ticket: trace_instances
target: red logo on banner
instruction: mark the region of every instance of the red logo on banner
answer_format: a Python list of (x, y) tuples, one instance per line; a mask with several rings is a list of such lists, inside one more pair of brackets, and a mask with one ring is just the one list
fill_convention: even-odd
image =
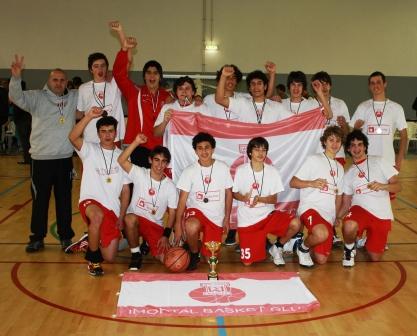
[(230, 282), (213, 282), (209, 282), (201, 283), (199, 288), (193, 290), (188, 294), (191, 298), (197, 301), (203, 302), (218, 303), (228, 303), (238, 301), (245, 297), (247, 295), (240, 289), (231, 287)]

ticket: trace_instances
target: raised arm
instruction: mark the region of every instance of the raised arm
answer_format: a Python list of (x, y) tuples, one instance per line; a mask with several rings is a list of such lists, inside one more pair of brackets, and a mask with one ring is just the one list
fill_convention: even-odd
[(125, 172), (129, 173), (132, 167), (132, 163), (129, 160), (129, 158), (136, 147), (147, 142), (147, 137), (143, 134), (139, 133), (128, 147), (122, 152), (118, 158), (118, 162)]
[(267, 92), (266, 94), (266, 98), (270, 99), (274, 94), (275, 88), (276, 67), (275, 63), (271, 62), (272, 61), (267, 61), (265, 65), (265, 69), (268, 74), (269, 79)]
[(102, 115), (103, 111), (101, 107), (92, 107), (85, 115), (73, 128), (69, 134), (68, 138), (72, 144), (77, 150), (81, 150), (81, 148), (83, 144), (83, 140), (82, 135), (84, 130), (87, 125), (91, 120), (99, 117)]
[(233, 67), (229, 66), (224, 66), (218, 83), (216, 89), (215, 99), (216, 103), (223, 106), (224, 107), (228, 108), (230, 100), (228, 99), (230, 98), (225, 95), (225, 86), (227, 77), (232, 76), (233, 76), (234, 72), (234, 71)]
[(22, 89), (21, 84), (21, 77), (24, 67), (24, 56), (15, 55), (14, 60), (11, 65), (11, 73), (12, 77), (10, 81), (9, 88), (9, 96), (12, 102), (22, 109), (31, 113), (30, 102), (26, 97)]
[(317, 98), (322, 106), (324, 110), (323, 112), (325, 117), (330, 120), (333, 116), (333, 114), (328, 101), (325, 97), (322, 90), (322, 83), (318, 80), (316, 80), (312, 82), (313, 91), (314, 90), (315, 91)]

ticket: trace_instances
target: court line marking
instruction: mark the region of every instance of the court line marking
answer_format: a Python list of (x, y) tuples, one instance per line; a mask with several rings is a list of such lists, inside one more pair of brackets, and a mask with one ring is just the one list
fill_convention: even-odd
[(406, 282), (407, 278), (407, 272), (401, 263), (396, 261), (394, 263), (398, 268), (400, 275), (399, 281), (394, 288), (384, 295), (369, 302), (358, 306), (337, 312), (314, 317), (296, 320), (291, 320), (279, 322), (259, 323), (260, 324), (218, 325), (190, 325), (186, 324), (180, 325), (176, 324), (148, 322), (127, 320), (102, 316), (86, 312), (83, 312), (70, 308), (53, 303), (33, 293), (20, 282), (18, 274), (19, 269), (22, 264), (21, 262), (15, 263), (11, 271), (11, 277), (14, 284), (20, 291), (34, 300), (40, 302), (53, 308), (61, 310), (78, 315), (100, 319), (115, 322), (161, 327), (169, 327), (191, 329), (205, 329), (234, 328), (255, 328), (308, 322), (330, 318), (351, 313), (371, 307), (384, 301), (393, 296), (398, 292), (399, 292)]
[(0, 224), (2, 224), (4, 222), (20, 210), (25, 206), (32, 201), (32, 198), (30, 198), (30, 199), (26, 201), (22, 204), (18, 204), (13, 206), (14, 209), (13, 209), (11, 213), (7, 215), (0, 220)]
[(25, 182), (30, 179), (28, 178), (28, 176), (27, 178), (23, 178), (17, 182), (13, 185), (0, 192), (0, 197), (8, 193)]

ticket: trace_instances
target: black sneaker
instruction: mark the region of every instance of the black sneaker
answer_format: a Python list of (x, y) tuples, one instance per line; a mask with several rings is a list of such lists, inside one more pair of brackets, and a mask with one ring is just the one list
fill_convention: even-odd
[(26, 252), (28, 253), (32, 253), (37, 252), (44, 249), (44, 244), (43, 240), (38, 240), (40, 241), (30, 241), (26, 247)]
[(197, 269), (198, 265), (198, 264), (200, 261), (200, 257), (198, 252), (196, 253), (192, 253), (191, 251), (190, 256), (190, 262), (187, 268), (188, 271), (192, 271)]
[(131, 260), (129, 266), (129, 270), (136, 271), (140, 269), (142, 265), (142, 256), (140, 252), (136, 252), (138, 253), (132, 253)]
[(66, 250), (68, 247), (72, 245), (72, 240), (70, 239), (62, 239), (61, 242), (61, 247), (63, 251), (67, 253)]
[(140, 246), (140, 248), (141, 254), (147, 256), (145, 255), (149, 254), (150, 250), (149, 246), (145, 240), (144, 240)]
[(102, 268), (100, 263), (95, 263), (89, 262), (88, 265), (88, 271), (90, 275), (95, 276), (100, 276), (104, 275), (104, 272)]
[(224, 245), (229, 246), (234, 246), (236, 243), (236, 230), (234, 229), (230, 229), (228, 233), (224, 243)]

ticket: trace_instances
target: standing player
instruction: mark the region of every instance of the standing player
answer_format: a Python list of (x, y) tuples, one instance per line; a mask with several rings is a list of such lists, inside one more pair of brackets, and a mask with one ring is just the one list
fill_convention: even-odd
[[(204, 102), (208, 108), (211, 116), (216, 117), (221, 119), (232, 120), (239, 120), (239, 110), (232, 110), (223, 106), (215, 102), (215, 94), (210, 94), (204, 97)], [(224, 86), (224, 97), (243, 98), (251, 98), (250, 94), (235, 91), (237, 86), (242, 79), (242, 74), (239, 68), (233, 64), (229, 66), (234, 70), (232, 75), (227, 76)], [(265, 65), (265, 68), (268, 74), (269, 80), (268, 85), (268, 89), (266, 95), (267, 99), (272, 96), (275, 83), (276, 67), (274, 63), (268, 61)], [(217, 73), (216, 78), (216, 82), (219, 83), (224, 65)]]
[[(281, 101), (284, 108), (293, 115), (295, 115), (315, 109), (317, 106), (313, 99), (307, 99), (303, 97), (303, 92), (307, 90), (307, 81), (306, 76), (303, 72), (299, 71), (291, 71), (287, 78), (287, 86), (290, 96), (289, 98), (284, 99)], [(324, 116), (328, 119), (332, 119), (332, 111), (329, 105), (328, 99), (325, 98), (323, 90), (323, 84), (318, 80), (313, 80), (312, 83), (313, 90), (315, 91), (317, 99), (322, 107)]]
[[(134, 165), (128, 159), (137, 146), (146, 143), (147, 139), (144, 134), (138, 134), (131, 144), (125, 149), (123, 153), (119, 156), (118, 161), (121, 166), (128, 174), (134, 185), (132, 199), (125, 218), (126, 229), (125, 230), (131, 251), (132, 255), (129, 270), (140, 270), (142, 262), (142, 257), (139, 245), (139, 236), (141, 236), (148, 242), (151, 254), (163, 262), (163, 255), (169, 247), (169, 239), (175, 219), (175, 212), (177, 205), (178, 197), (176, 188), (171, 179), (165, 176), (164, 172), (170, 161), (171, 155), (167, 148), (161, 146), (157, 146), (150, 152), (149, 161), (152, 168), (148, 169)], [(168, 211), (168, 220), (167, 225), (164, 229), (163, 220), (166, 211)]]
[[(118, 131), (115, 140), (118, 144), (119, 148), (124, 137), (125, 131), (125, 127), (124, 116), (121, 101), (121, 93), (114, 79), (107, 80), (108, 72), (108, 61), (105, 55), (101, 53), (94, 53), (89, 55), (88, 60), (88, 69), (93, 78), (92, 80), (83, 84), (79, 88), (79, 92), (77, 110), (84, 113), (94, 106), (99, 107), (105, 112), (104, 115), (113, 116), (118, 122)], [(83, 136), (84, 140), (90, 142), (99, 143), (99, 139), (95, 125), (99, 118), (92, 120), (85, 128)]]
[[(238, 117), (238, 121), (242, 122), (262, 124), (272, 123), (286, 118), (292, 115), (282, 107), (280, 103), (267, 99), (266, 95), (268, 88), (268, 78), (262, 71), (258, 70), (249, 73), (246, 78), (247, 88), (252, 98), (240, 97), (227, 97), (225, 90), (226, 82), (228, 78), (234, 75), (234, 68), (231, 66), (224, 66), (217, 86), (215, 99), (216, 103), (232, 111), (239, 111)], [(275, 64), (271, 63), (270, 65), (274, 70), (275, 74)]]
[(110, 116), (101, 117), (96, 123), (97, 133), (100, 140), (100, 144), (84, 141), (82, 137), (83, 131), (92, 120), (102, 116), (103, 110), (99, 107), (92, 107), (81, 121), (75, 125), (69, 136), (70, 140), (77, 152), (83, 163), (83, 172), (81, 184), (79, 206), (81, 215), (88, 226), (88, 247), (85, 258), (88, 262), (88, 272), (94, 276), (102, 276), (104, 272), (100, 264), (104, 260), (112, 262), (117, 252), (120, 235), (120, 231), (123, 227), (123, 220), (128, 206), (130, 193), (128, 184), (129, 180), (116, 160), (122, 151), (116, 147), (115, 142), (117, 131), (117, 120)]
[(172, 117), (173, 111), (194, 112), (199, 112), (205, 115), (209, 115), (208, 107), (205, 104), (199, 105), (195, 102), (196, 87), (193, 79), (187, 76), (178, 78), (174, 83), (173, 90), (176, 97), (175, 102), (164, 105), (155, 122), (154, 127), (154, 136), (164, 136), (164, 144), (168, 145), (169, 141), (166, 130)]
[[(361, 103), (357, 108), (349, 124), (356, 129), (361, 129), (367, 136), (369, 140), (369, 155), (382, 157), (391, 164), (399, 171), (401, 168), (401, 164), (404, 157), (407, 143), (407, 125), (403, 108), (398, 104), (388, 99), (385, 92), (387, 85), (386, 79), (383, 73), (377, 71), (368, 76), (368, 87), (372, 95), (372, 98)], [(400, 144), (398, 154), (395, 155), (393, 144), (393, 138), (397, 128), (400, 132)]]
[(325, 130), (320, 140), (324, 149), (323, 153), (309, 156), (292, 179), (289, 186), (293, 188), (301, 189), (298, 211), (302, 224), (307, 228), (309, 235), (304, 240), (300, 239), (297, 243), (297, 254), (301, 257), (306, 257), (304, 266), (313, 266), (314, 264), (307, 252), (313, 247), (315, 261), (320, 264), (324, 264), (327, 260), (331, 250), (333, 237), (333, 224), (336, 218), (336, 212), (340, 208), (342, 197), (342, 191), (343, 167), (335, 159), (335, 155), (339, 151), (343, 137), (343, 131), (337, 126), (331, 126)]
[[(162, 145), (162, 137), (153, 135), (153, 127), (156, 119), (163, 105), (172, 100), (167, 91), (160, 87), (163, 76), (163, 70), (161, 64), (155, 60), (151, 60), (145, 63), (142, 70), (143, 80), (145, 84), (137, 87), (133, 81), (129, 79), (128, 72), (128, 67), (130, 63), (129, 54), (132, 49), (136, 47), (137, 43), (135, 38), (129, 37), (120, 41), (122, 47), (116, 57), (113, 67), (113, 74), (115, 79), (127, 102), (128, 108), (128, 118), (125, 138), (124, 143), (129, 145), (133, 141), (138, 133), (143, 133), (148, 139), (146, 143), (136, 147), (131, 156), (131, 162), (141, 167), (150, 168), (148, 157), (151, 150), (158, 145)], [(112, 29), (116, 31), (122, 37), (124, 36), (122, 28), (119, 22), (115, 21), (110, 24)]]
[[(275, 210), (275, 204), (277, 203), (278, 193), (284, 190), (278, 170), (271, 165), (266, 164), (265, 161), (269, 147), (267, 140), (261, 137), (257, 137), (250, 140), (247, 147), (247, 152), (250, 162), (242, 165), (237, 168), (233, 188), (233, 196), (238, 202), (238, 231), (240, 243), (241, 261), (246, 265), (265, 259), (265, 243), (267, 234), (273, 234), (277, 236), (277, 242), (269, 248), (269, 252), (273, 258), (273, 262), (278, 266), (286, 264), (283, 258), (283, 246), (300, 228), (300, 221), (295, 217), (283, 212)], [(304, 259), (300, 258), (300, 264)]]
[(396, 193), (402, 189), (397, 177), (398, 171), (394, 168), (381, 157), (367, 156), (368, 142), (367, 137), (359, 130), (355, 130), (347, 135), (346, 146), (348, 152), (352, 157), (353, 163), (345, 175), (343, 185), (343, 206), (338, 213), (338, 218), (343, 218), (344, 256), (342, 264), (346, 267), (350, 267), (354, 266), (355, 248), (355, 241), (358, 236), (361, 236), (363, 231), (367, 230), (367, 240), (365, 246), (372, 261), (379, 261), (382, 257), (393, 218), (389, 194), (389, 192)]
[(182, 236), (184, 230), (191, 254), (190, 263), (188, 269), (192, 270), (196, 269), (200, 260), (199, 253), (199, 238), (200, 232), (203, 232), (203, 245), (201, 251), (204, 256), (209, 256), (211, 255), (204, 245), (205, 242), (212, 241), (221, 242), (223, 229), (229, 230), (229, 221), (232, 205), (232, 190), (233, 182), (227, 165), (221, 161), (213, 159), (213, 155), (216, 143), (214, 138), (209, 133), (198, 133), (192, 140), (193, 147), (198, 157), (198, 161), (185, 168), (180, 177), (176, 187), (180, 190), (179, 200), (177, 210), (175, 228), (175, 241), (178, 243)]
[[(332, 80), (329, 74), (324, 71), (320, 71), (313, 75), (311, 79), (311, 83), (317, 80), (322, 84), (322, 91), (324, 98), (328, 103), (331, 109), (333, 114), (332, 118), (327, 120), (326, 127), (331, 126), (339, 126), (342, 130), (345, 136), (349, 132), (349, 128), (348, 123), (350, 121), (350, 117), (346, 103), (341, 99), (331, 96)], [(340, 150), (336, 154), (336, 160), (340, 162), (344, 167), (345, 163), (345, 154), (343, 144)], [(320, 101), (316, 95), (316, 101), (319, 106), (321, 106)]]

